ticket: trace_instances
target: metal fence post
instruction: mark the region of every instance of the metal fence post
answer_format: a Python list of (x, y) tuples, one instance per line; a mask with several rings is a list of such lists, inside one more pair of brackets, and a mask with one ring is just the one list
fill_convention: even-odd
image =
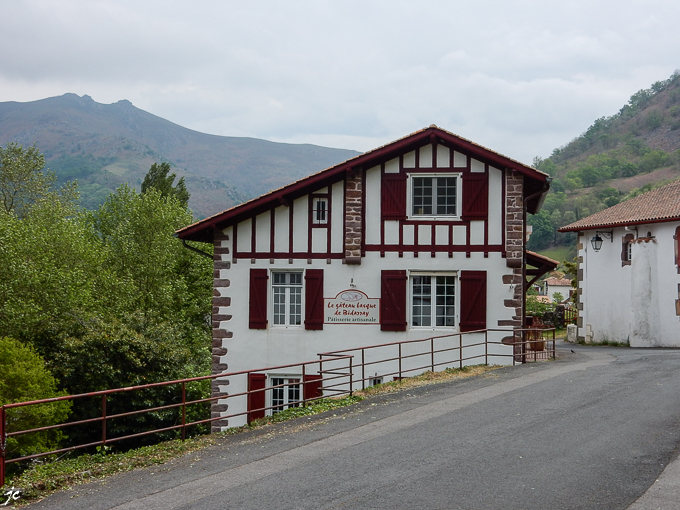
[(105, 394), (103, 395), (102, 396), (102, 445), (106, 444), (107, 427), (106, 426), (106, 394)]
[(185, 382), (182, 382), (181, 388), (182, 390), (182, 427), (181, 440), (185, 442), (186, 434), (186, 391)]
[(5, 482), (5, 466), (6, 444), (5, 424), (6, 418), (6, 412), (3, 404), (0, 408), (0, 487), (3, 487)]
[(400, 343), (398, 344), (399, 350), (398, 356), (399, 370), (399, 380), (403, 379), (402, 378), (402, 344)]
[(435, 371), (434, 354), (434, 338), (432, 338), (430, 339), (431, 347), (431, 371), (433, 372)]
[(488, 330), (485, 330), (485, 365), (489, 366), (488, 365)]
[(350, 393), (349, 391), (350, 396), (353, 396), (353, 365), (352, 360), (353, 362), (353, 358), (351, 355), (349, 358), (349, 385)]
[(362, 370), (362, 390), (365, 390), (365, 380), (366, 382), (365, 373), (365, 349), (361, 349), (362, 360), (361, 358)]

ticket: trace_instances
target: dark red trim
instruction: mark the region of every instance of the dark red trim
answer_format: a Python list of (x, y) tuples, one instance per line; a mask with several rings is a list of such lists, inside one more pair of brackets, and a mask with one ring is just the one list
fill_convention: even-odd
[(327, 233), (327, 253), (331, 253), (332, 248), (331, 247), (332, 237), (331, 233), (332, 211), (332, 194), (333, 190), (332, 187), (329, 187), (328, 200), (328, 217), (327, 226), (328, 224)]
[[(266, 407), (265, 402), (266, 374), (250, 373), (248, 376), (248, 423), (254, 420), (265, 417), (264, 407)], [(261, 391), (253, 392), (256, 390), (263, 390)], [(255, 409), (259, 411), (251, 411)]]
[(481, 245), (420, 245), (414, 244), (410, 245), (402, 244), (366, 244), (366, 251), (405, 252), (412, 252), (421, 251), (426, 252), (430, 251), (441, 252), (500, 252), (504, 251), (503, 245), (480, 244)]
[(487, 275), (486, 271), (461, 271), (460, 282), (460, 316), (459, 329), (461, 332), (472, 331), (486, 328), (487, 304)]
[(267, 329), (267, 307), (268, 285), (268, 270), (259, 268), (250, 268), (250, 274), (249, 297), (249, 329)]
[(323, 259), (327, 258), (334, 259), (340, 259), (344, 258), (344, 253), (323, 253), (301, 252), (256, 252), (258, 253), (250, 252), (238, 252), (238, 258), (245, 259), (293, 259)]
[(364, 257), (366, 252), (365, 251), (366, 220), (366, 171), (362, 169), (361, 176), (362, 193), (361, 216), (361, 256)]
[[(289, 240), (289, 253), (293, 253), (293, 233), (294, 217), (293, 213), (294, 209), (294, 204), (291, 200), (289, 207), (289, 228), (288, 232)], [(272, 247), (272, 253), (274, 250)]]
[(253, 216), (251, 220), (251, 251), (253, 252), (257, 252), (256, 239), (256, 231), (257, 233), (256, 220), (257, 216)]
[(431, 220), (421, 219), (423, 220), (415, 219), (409, 219), (405, 220), (401, 220), (400, 223), (402, 225), (452, 225), (469, 226), (469, 221), (461, 220)]
[(233, 251), (232, 259), (235, 263), (238, 258), (237, 254), (238, 244), (238, 224), (233, 226), (232, 230), (233, 240), (233, 248), (232, 253)]
[(380, 304), (381, 324), (381, 331), (405, 331), (407, 326), (406, 317), (407, 276), (405, 270), (381, 270), (381, 300)]
[(323, 291), (324, 271), (321, 269), (309, 269), (305, 271), (305, 317), (304, 326), (306, 330), (322, 330), (324, 322), (324, 308)]
[(322, 395), (322, 379), (321, 375), (317, 374), (304, 374), (303, 381), (303, 399), (308, 400), (324, 396)]
[(270, 251), (275, 251), (275, 224), (276, 208), (272, 208), (274, 209), (271, 209), (270, 220)]

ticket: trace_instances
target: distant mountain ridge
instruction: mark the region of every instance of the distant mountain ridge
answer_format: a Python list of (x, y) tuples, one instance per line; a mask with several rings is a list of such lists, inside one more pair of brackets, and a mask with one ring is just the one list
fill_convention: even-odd
[(97, 103), (88, 95), (69, 94), (26, 103), (0, 102), (0, 147), (14, 141), (26, 146), (35, 144), (45, 154), (48, 168), (55, 171), (60, 181), (78, 179), (84, 207), (95, 207), (114, 189), (125, 181), (138, 188), (144, 176), (154, 162), (168, 161), (179, 176), (184, 176), (191, 196), (190, 206), (197, 216), (204, 217), (358, 155), (356, 151), (329, 148), (307, 144), (285, 144), (252, 138), (211, 135), (191, 130), (137, 108), (125, 99), (109, 105)]

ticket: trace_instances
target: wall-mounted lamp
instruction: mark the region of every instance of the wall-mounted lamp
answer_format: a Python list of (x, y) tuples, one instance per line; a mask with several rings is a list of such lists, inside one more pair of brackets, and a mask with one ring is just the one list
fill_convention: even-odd
[(613, 242), (613, 231), (596, 231), (596, 235), (591, 239), (591, 244), (595, 252), (599, 252), (601, 248), (603, 241), (602, 236), (607, 239)]

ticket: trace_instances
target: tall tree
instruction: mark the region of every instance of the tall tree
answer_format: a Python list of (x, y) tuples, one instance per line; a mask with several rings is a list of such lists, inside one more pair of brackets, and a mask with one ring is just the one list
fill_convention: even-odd
[(52, 172), (44, 171), (45, 163), (44, 157), (35, 146), (24, 149), (21, 145), (11, 142), (4, 148), (0, 147), (0, 209), (7, 213), (13, 212), (22, 217), (29, 206), (47, 195), (56, 180), (56, 176)]
[(176, 185), (172, 186), (176, 178), (176, 173), (169, 173), (171, 169), (170, 164), (166, 162), (159, 163), (154, 163), (145, 177), (142, 183), (141, 190), (142, 194), (147, 193), (151, 188), (155, 188), (160, 192), (162, 196), (174, 196), (186, 209), (190, 195), (186, 188), (184, 177), (180, 178)]

